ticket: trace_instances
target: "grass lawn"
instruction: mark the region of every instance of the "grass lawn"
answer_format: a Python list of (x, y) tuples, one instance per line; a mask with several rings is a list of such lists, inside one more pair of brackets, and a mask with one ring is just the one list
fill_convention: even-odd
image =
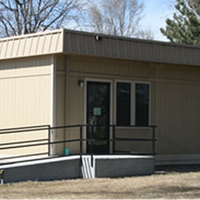
[(150, 176), (145, 176), (126, 178), (110, 179), (106, 178), (102, 179), (89, 179), (67, 180), (60, 181), (42, 182), (25, 182), (8, 184), (0, 185), (0, 198), (7, 199), (135, 199), (139, 199), (143, 198), (148, 199), (150, 198), (179, 199), (185, 198), (190, 199), (194, 199), (200, 198), (200, 172), (182, 172), (174, 172), (160, 173)]

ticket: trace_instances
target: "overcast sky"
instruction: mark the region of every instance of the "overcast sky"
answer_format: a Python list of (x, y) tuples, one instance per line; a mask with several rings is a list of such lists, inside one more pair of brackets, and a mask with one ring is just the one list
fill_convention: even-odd
[(174, 8), (175, 0), (143, 0), (145, 6), (144, 11), (144, 17), (141, 21), (141, 25), (142, 29), (148, 29), (150, 28), (154, 34), (154, 40), (167, 41), (168, 41), (161, 33), (159, 29), (162, 27), (165, 27), (166, 24), (165, 23), (166, 18), (172, 18), (174, 10)]

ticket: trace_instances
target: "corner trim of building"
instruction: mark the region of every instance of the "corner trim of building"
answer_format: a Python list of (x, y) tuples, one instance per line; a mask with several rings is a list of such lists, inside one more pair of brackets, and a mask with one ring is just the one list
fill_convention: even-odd
[[(54, 55), (52, 55), (51, 60), (51, 108), (50, 125), (52, 127), (56, 126), (56, 60)], [(50, 155), (54, 155), (55, 153), (55, 149), (54, 145), (51, 145), (50, 151)], [(54, 132), (56, 131), (52, 130), (50, 137), (51, 137), (51, 142), (55, 141), (55, 136)]]

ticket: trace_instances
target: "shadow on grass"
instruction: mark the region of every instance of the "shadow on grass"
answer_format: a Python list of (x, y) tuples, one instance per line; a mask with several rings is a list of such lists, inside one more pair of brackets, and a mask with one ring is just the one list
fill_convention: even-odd
[(172, 198), (170, 197), (177, 198), (181, 198), (179, 197), (186, 198), (196, 198), (200, 196), (200, 187), (188, 187), (182, 186), (184, 187), (178, 186), (171, 186), (165, 187), (161, 186), (156, 188), (152, 186), (147, 188), (145, 187), (138, 190), (132, 191), (109, 191), (105, 190), (93, 191), (65, 191), (60, 192), (57, 194), (54, 192), (48, 194), (51, 196), (56, 195), (66, 196), (70, 197), (75, 196), (78, 198), (85, 197), (97, 198), (101, 197), (102, 199), (105, 198), (123, 199), (124, 198)]
[(167, 165), (165, 166), (156, 166), (155, 168), (155, 172), (157, 173), (162, 172), (166, 173), (173, 172), (200, 172), (200, 165), (169, 165), (169, 166)]
[(149, 195), (152, 198), (163, 198), (167, 199), (176, 198), (180, 199), (181, 198), (185, 198), (190, 199), (199, 198), (200, 194), (200, 187), (196, 187), (178, 186), (169, 186), (165, 187), (161, 186), (157, 187), (156, 188), (152, 186), (147, 189), (146, 190), (146, 194), (142, 197), (147, 198)]

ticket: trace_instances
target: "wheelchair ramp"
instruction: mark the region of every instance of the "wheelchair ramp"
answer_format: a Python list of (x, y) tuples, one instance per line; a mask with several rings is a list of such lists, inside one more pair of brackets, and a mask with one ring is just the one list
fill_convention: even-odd
[(23, 181), (39, 181), (62, 180), (68, 179), (87, 178), (111, 178), (126, 177), (142, 175), (149, 175), (154, 173), (154, 156), (134, 156), (112, 155), (94, 155), (93, 158), (93, 166), (91, 166), (91, 156), (82, 156), (82, 162), (79, 156), (69, 156), (49, 158), (47, 159), (35, 161), (26, 161), (21, 163), (5, 164), (0, 164), (0, 170), (4, 170), (4, 183), (16, 182)]

